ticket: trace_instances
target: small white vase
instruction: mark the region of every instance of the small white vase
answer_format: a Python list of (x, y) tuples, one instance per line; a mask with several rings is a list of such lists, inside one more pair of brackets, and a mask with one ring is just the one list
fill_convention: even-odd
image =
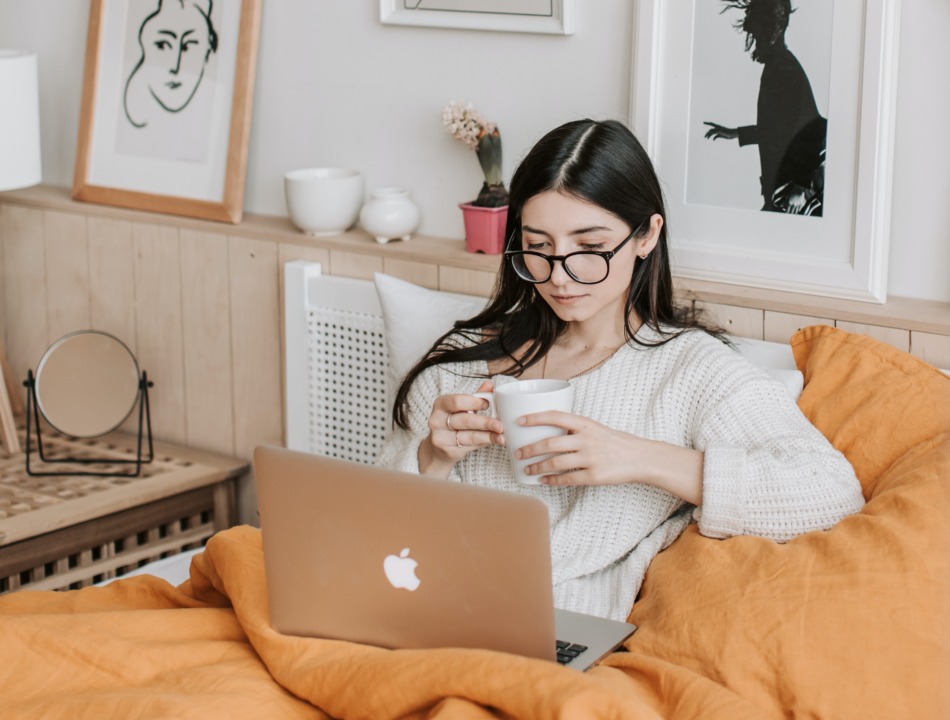
[(413, 231), (417, 228), (420, 220), (420, 210), (410, 198), (408, 190), (392, 187), (386, 187), (373, 190), (371, 198), (363, 207), (360, 213), (360, 222), (364, 229), (376, 238), (378, 243), (384, 244), (393, 239), (409, 240)]

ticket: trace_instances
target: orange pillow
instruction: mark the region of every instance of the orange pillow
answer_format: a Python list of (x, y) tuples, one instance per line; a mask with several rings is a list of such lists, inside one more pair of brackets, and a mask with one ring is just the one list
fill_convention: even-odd
[(804, 375), (805, 386), (799, 401), (799, 408), (851, 462), (862, 485), (866, 498), (873, 497), (880, 474), (908, 449), (940, 433), (950, 432), (950, 379), (934, 367), (915, 357), (865, 335), (853, 334), (827, 326), (815, 326), (802, 329), (790, 339), (797, 365)]
[(812, 327), (796, 333), (791, 342), (806, 384), (799, 404), (804, 412), (852, 461), (869, 500), (865, 508), (828, 531), (810, 533), (783, 544), (748, 536), (719, 541), (700, 536), (694, 525), (653, 561), (629, 620), (640, 627), (628, 643), (630, 651), (659, 659), (660, 682), (680, 704), (666, 707), (678, 716), (715, 717), (711, 707), (685, 707), (698, 675), (771, 715), (821, 717), (947, 717), (950, 708), (950, 517), (950, 380), (924, 362), (872, 339), (825, 327)]

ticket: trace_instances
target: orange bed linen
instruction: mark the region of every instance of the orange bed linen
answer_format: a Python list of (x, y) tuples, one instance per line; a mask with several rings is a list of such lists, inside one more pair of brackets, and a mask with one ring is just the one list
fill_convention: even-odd
[(832, 441), (852, 458), (868, 499), (865, 509), (826, 532), (811, 533), (781, 545), (749, 536), (720, 541), (701, 537), (692, 527), (654, 561), (630, 618), (640, 627), (622, 651), (584, 675), (540, 661), (477, 650), (393, 651), (342, 642), (280, 636), (269, 627), (259, 532), (245, 526), (217, 534), (192, 564), (191, 580), (176, 589), (155, 578), (139, 577), (68, 593), (20, 592), (0, 598), (0, 715), (6, 718), (89, 718), (216, 717), (477, 718), (495, 716), (527, 718), (625, 718), (950, 717), (950, 525), (950, 381), (922, 362), (871, 340), (828, 328), (808, 328), (793, 338), (793, 349), (807, 380), (800, 407)]
[(193, 562), (190, 581), (177, 588), (147, 576), (119, 580), (109, 586), (62, 593), (25, 591), (0, 598), (0, 640), (7, 661), (0, 670), (2, 717), (93, 719), (153, 717), (303, 718), (332, 717), (402, 718), (407, 717), (489, 717), (480, 707), (493, 707), (516, 717), (622, 717), (629, 708), (643, 710), (641, 717), (656, 717), (647, 702), (637, 700), (615, 670), (585, 675), (549, 663), (484, 651), (466, 650), (392, 651), (352, 643), (282, 636), (269, 627), (260, 534), (255, 528), (239, 527), (217, 534)]

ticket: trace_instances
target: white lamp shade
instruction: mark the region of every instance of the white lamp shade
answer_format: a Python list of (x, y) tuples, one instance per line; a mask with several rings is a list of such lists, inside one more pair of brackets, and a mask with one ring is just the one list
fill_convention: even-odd
[(36, 55), (10, 50), (0, 50), (0, 191), (36, 185), (41, 181), (41, 163), (37, 60)]

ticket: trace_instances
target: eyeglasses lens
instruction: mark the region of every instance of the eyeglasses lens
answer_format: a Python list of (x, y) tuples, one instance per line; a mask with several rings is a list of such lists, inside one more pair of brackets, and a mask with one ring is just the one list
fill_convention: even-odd
[[(593, 284), (603, 281), (607, 276), (609, 269), (609, 261), (604, 257), (595, 253), (580, 252), (570, 255), (562, 261), (568, 274), (577, 281), (582, 283)], [(529, 282), (540, 283), (546, 282), (550, 277), (553, 271), (553, 262), (547, 256), (537, 253), (524, 253), (512, 256), (513, 266), (518, 275)]]

